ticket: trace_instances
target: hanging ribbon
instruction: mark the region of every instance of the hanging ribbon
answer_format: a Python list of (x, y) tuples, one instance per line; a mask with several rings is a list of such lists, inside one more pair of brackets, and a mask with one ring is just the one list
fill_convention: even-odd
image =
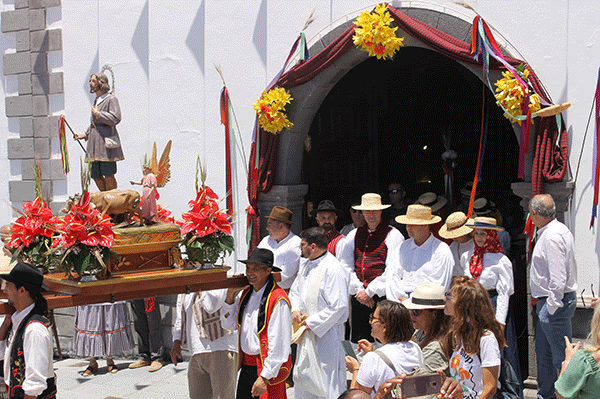
[[(521, 125), (520, 145), (518, 171), (518, 177), (524, 179), (525, 157), (528, 151), (529, 138), (530, 134), (531, 118), (538, 116), (530, 111), (529, 104), (529, 99), (530, 95), (527, 83), (521, 78), (514, 67), (506, 61), (487, 23), (478, 15), (474, 19), (472, 33), (472, 45), (471, 50), (476, 60), (482, 59), (484, 67), (486, 79), (490, 88), (494, 87), (489, 80), (489, 57), (491, 56), (506, 67), (506, 69), (512, 73), (521, 88), (524, 97), (521, 105), (522, 115), (514, 115), (510, 113), (499, 103), (498, 104), (504, 112), (509, 114), (513, 118), (520, 121), (526, 121), (526, 123)], [(545, 105), (551, 105), (544, 100), (540, 95), (541, 102)]]
[(225, 128), (226, 173), (226, 192), (227, 194), (226, 203), (228, 214), (231, 216), (234, 212), (233, 198), (234, 196), (232, 169), (232, 160), (234, 155), (232, 151), (231, 139), (230, 116), (230, 105), (228, 91), (225, 86), (221, 91), (220, 100), (221, 122)]
[(592, 215), (590, 224), (590, 228), (594, 227), (594, 222), (597, 217), (597, 210), (599, 199), (600, 175), (600, 165), (598, 153), (600, 150), (600, 70), (599, 68), (598, 76), (598, 80), (595, 95), (595, 103), (596, 111), (595, 116), (596, 122), (596, 126), (593, 155), (594, 181), (594, 197), (592, 209)]
[(475, 174), (473, 181), (473, 185), (470, 197), (469, 205), (467, 214), (467, 218), (471, 218), (473, 214), (473, 206), (475, 198), (478, 181), (480, 181), (481, 177), (480, 171), (481, 171), (483, 148), (487, 139), (487, 114), (486, 110), (487, 110), (485, 98), (486, 98), (486, 89), (484, 85), (483, 87), (481, 116), (482, 114), (480, 133), (480, 140), (478, 152), (477, 163)]
[(67, 175), (70, 171), (70, 166), (68, 150), (65, 128), (65, 119), (62, 115), (59, 120), (59, 142), (61, 154), (63, 173)]

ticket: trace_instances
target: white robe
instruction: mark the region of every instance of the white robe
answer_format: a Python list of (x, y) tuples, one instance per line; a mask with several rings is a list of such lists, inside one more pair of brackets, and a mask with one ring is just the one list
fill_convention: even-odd
[[(314, 260), (302, 259), (299, 269), (299, 274), (291, 288), (289, 295), (293, 311), (299, 311), (307, 315), (306, 302), (307, 295), (319, 268), (327, 268), (321, 281), (317, 305), (319, 311), (306, 319), (307, 326), (315, 333), (318, 351), (327, 388), (327, 399), (336, 399), (346, 388), (346, 367), (344, 358), (345, 354), (341, 342), (344, 338), (344, 323), (348, 317), (348, 292), (349, 278), (348, 274), (340, 262), (327, 251), (324, 255)], [(295, 399), (316, 399), (317, 397), (296, 387), (295, 392)], [(304, 273), (305, 277), (303, 283), (300, 273)]]

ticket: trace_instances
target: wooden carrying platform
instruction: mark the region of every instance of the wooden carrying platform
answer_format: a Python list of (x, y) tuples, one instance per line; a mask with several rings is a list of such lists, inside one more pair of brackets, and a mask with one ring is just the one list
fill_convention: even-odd
[(118, 240), (111, 249), (120, 256), (120, 264), (119, 269), (112, 274), (117, 275), (152, 270), (169, 270), (172, 265), (180, 260), (180, 256), (178, 245), (181, 240), (180, 229), (178, 225), (173, 223), (169, 224), (159, 224), (151, 226), (113, 229), (118, 236)]

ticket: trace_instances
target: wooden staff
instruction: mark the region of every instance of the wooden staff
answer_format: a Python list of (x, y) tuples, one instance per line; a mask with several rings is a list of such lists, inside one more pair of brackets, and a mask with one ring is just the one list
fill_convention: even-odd
[(75, 133), (69, 124), (64, 116), (63, 115), (63, 119), (66, 125), (69, 129), (73, 135), (73, 139), (78, 142), (78, 143), (84, 152), (85, 153), (87, 152), (79, 140), (75, 139), (76, 134)]

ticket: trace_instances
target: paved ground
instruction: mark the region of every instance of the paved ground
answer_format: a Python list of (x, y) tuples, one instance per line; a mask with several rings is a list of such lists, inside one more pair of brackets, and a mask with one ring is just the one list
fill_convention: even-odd
[[(85, 359), (69, 359), (61, 361), (55, 362), (54, 366), (58, 379), (58, 392), (57, 399), (70, 399), (74, 398), (97, 399), (188, 399), (187, 378), (188, 362), (182, 362), (175, 366), (170, 363), (157, 372), (149, 373), (147, 367), (132, 370), (127, 367), (133, 361), (114, 359), (120, 371), (114, 375), (107, 372), (105, 360), (99, 360), (100, 369), (95, 375), (87, 378), (81, 375), (88, 363)], [(535, 390), (526, 390), (524, 399), (536, 399)], [(288, 389), (288, 399), (294, 399), (293, 389)]]

